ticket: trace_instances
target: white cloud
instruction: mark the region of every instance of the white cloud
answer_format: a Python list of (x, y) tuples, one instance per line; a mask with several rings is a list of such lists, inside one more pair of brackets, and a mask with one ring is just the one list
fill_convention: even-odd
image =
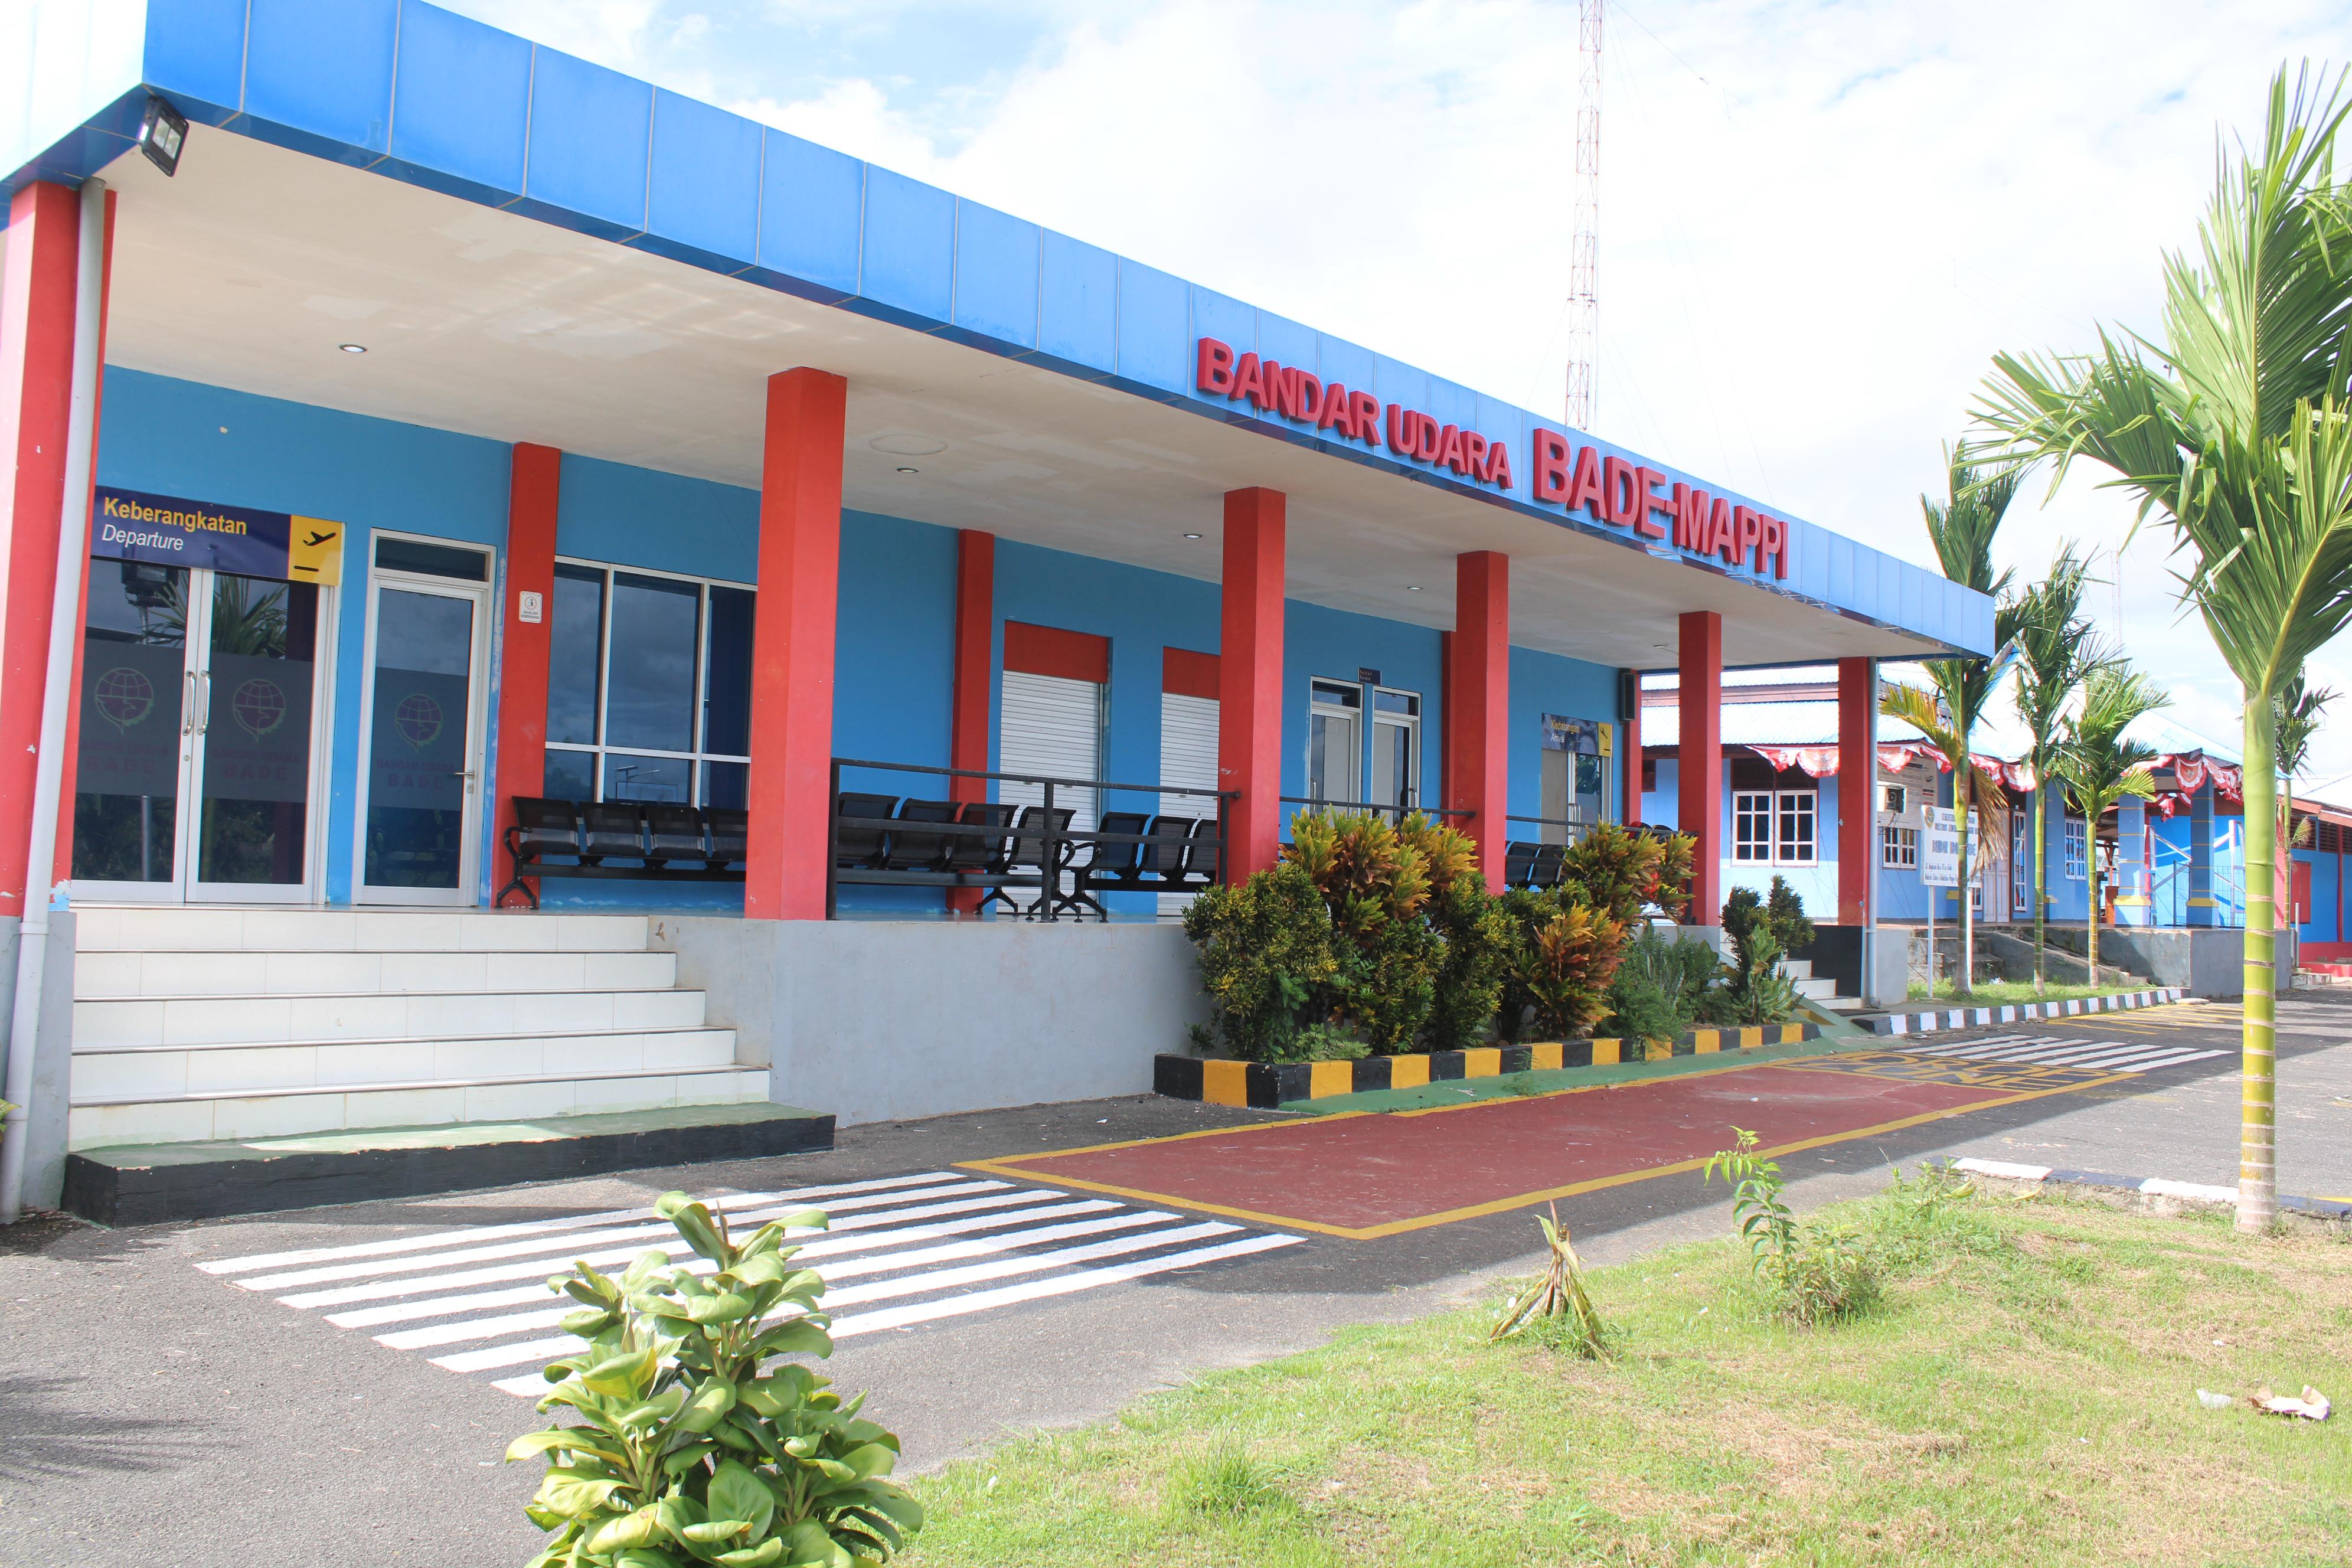
[[(1988, 0), (1971, 5), (1624, 0), (1611, 7), (1602, 132), (1601, 432), (1881, 548), (1926, 561), (1916, 496), (1941, 488), (1941, 460), (1996, 350), (2081, 347), (2100, 320), (2153, 328), (2161, 250), (2189, 242), (2211, 177), (2215, 127), (2257, 125), (2268, 75), (2283, 61), (2341, 47), (2352, 7), (2322, 0), (2228, 5), (2189, 0)], [(1540, 409), (1559, 403), (1577, 97), (1576, 5), (1534, 0), (1146, 0), (1095, 12), (1040, 10), (1036, 46), (943, 136), (928, 90), (877, 72), (739, 109)], [(2161, 529), (2150, 529), (2124, 557), (2121, 629), (2134, 654), (2176, 692), (2176, 722), (2233, 742), (2234, 694), (2199, 624), (2175, 616)], [(2084, 474), (2044, 509), (2039, 486), (2019, 505), (2003, 548), (2029, 574), (2064, 535), (2111, 552), (2129, 530), (2130, 507)], [(609, 0), (591, 11), (611, 48), (644, 53), (659, 32), (666, 70), (692, 73), (698, 62), (670, 43), (678, 18), (644, 0)], [(2315, 775), (2352, 772), (2352, 738), (2322, 737)], [(2352, 658), (2328, 657), (2315, 673), (2352, 689)]]

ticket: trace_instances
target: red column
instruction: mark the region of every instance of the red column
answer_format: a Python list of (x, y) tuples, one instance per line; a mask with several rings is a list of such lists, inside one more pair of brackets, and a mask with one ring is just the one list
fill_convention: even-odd
[(1874, 856), (1876, 799), (1873, 788), (1876, 701), (1876, 661), (1867, 658), (1844, 658), (1838, 662), (1839, 761), (1838, 883), (1839, 907), (1837, 924), (1869, 925), (1869, 895)]
[(1629, 670), (1626, 674), (1633, 683), (1631, 709), (1622, 725), (1620, 741), (1623, 774), (1621, 817), (1624, 825), (1630, 827), (1641, 825), (1643, 765), (1642, 731), (1640, 673)]
[[(992, 654), (993, 636), (993, 569), (995, 535), (981, 531), (962, 530), (958, 533), (958, 563), (950, 767), (984, 771), (989, 767), (992, 724)], [(986, 801), (989, 794), (989, 780), (956, 776), (950, 781), (949, 798), (957, 801)], [(977, 910), (982, 889), (948, 889), (947, 904), (950, 910), (968, 912)]]
[(1680, 616), (1679, 657), (1678, 827), (1696, 839), (1690, 917), (1692, 923), (1712, 925), (1719, 921), (1722, 900), (1721, 865), (1723, 855), (1723, 774), (1721, 743), (1722, 619), (1717, 612), (1689, 612)]
[(750, 919), (824, 919), (843, 458), (846, 383), (836, 375), (804, 367), (771, 375), (768, 383), (761, 510), (759, 575), (755, 614), (745, 912)]
[(37, 182), (15, 192), (0, 287), (0, 458), (9, 465), (0, 492), (5, 513), (0, 520), (0, 916), (21, 916), (26, 910), (29, 846), (26, 827), (32, 816), (68, 442), (79, 217), (78, 194), (60, 185)]
[[(73, 668), (68, 689), (75, 694), (68, 708), (62, 748), (59, 808), (51, 883), (68, 881), (71, 876), (82, 670), (85, 639), (78, 635), (73, 645)], [(102, 429), (103, 374), (110, 291), (110, 277), (117, 193), (110, 188), (104, 197), (104, 251), (101, 260), (98, 358), (100, 373), (91, 412), (93, 452), (90, 471), (90, 495), (84, 504), (93, 506), (97, 468), (96, 446)], [(86, 549), (76, 613), (76, 625), (86, 626), (89, 576)]]
[(1228, 869), (1234, 880), (1274, 866), (1278, 856), (1282, 816), (1280, 806), (1286, 498), (1280, 491), (1253, 488), (1226, 493), (1223, 512), (1219, 752), (1219, 788), (1240, 791), (1240, 798), (1228, 804)]
[[(490, 815), (503, 846), (503, 829), (514, 822), (511, 802), (516, 796), (539, 796), (545, 788), (544, 763), (562, 452), (545, 446), (521, 442), (512, 447), (507, 551), (507, 601), (501, 608), (501, 649), (496, 782)], [(521, 608), (525, 594), (536, 595), (536, 619), (524, 620)], [(526, 882), (536, 896), (537, 879)]]
[(1445, 719), (1447, 808), (1474, 813), (1468, 819), (1452, 819), (1476, 842), (1492, 887), (1501, 891), (1503, 849), (1509, 837), (1507, 820), (1508, 765), (1508, 557), (1497, 552), (1468, 552), (1457, 555), (1455, 625), (1450, 657), (1451, 699)]

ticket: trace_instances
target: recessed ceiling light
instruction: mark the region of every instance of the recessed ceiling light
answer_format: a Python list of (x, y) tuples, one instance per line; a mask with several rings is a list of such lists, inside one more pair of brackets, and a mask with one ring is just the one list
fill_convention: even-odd
[(900, 474), (911, 475), (919, 473), (919, 469), (912, 467), (900, 466), (895, 470)]
[(915, 433), (901, 432), (886, 434), (874, 438), (868, 443), (872, 449), (887, 454), (901, 456), (929, 456), (946, 450), (947, 443), (937, 438)]
[(1412, 592), (1421, 592), (1424, 590), (1422, 585), (1408, 585), (1406, 591)]
[(347, 342), (338, 345), (341, 352), (352, 354), (365, 354), (369, 350), (363, 345)]
[(1181, 536), (1187, 541), (1201, 541), (1204, 536), (1198, 532), (1186, 532)]

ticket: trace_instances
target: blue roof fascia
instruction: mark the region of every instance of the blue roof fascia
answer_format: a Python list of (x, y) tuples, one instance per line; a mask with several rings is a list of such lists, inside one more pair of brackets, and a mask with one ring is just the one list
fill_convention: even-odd
[[(78, 46), (114, 72), (85, 91), (85, 119), (64, 124), (12, 177), (76, 180), (129, 147), (146, 83), (199, 123), (217, 126), (1054, 370), (1495, 506), (1871, 625), (1931, 639), (1963, 653), (1992, 653), (1990, 599), (1801, 519), (1787, 519), (1787, 574), (1769, 577), (1533, 499), (1532, 433), (1539, 427), (1743, 507), (1780, 513), (1622, 447), (1232, 298), (939, 189), (415, 0), (96, 0), (95, 10), (138, 17), (139, 37)], [(1204, 335), (1507, 445), (1510, 484), (1495, 486), (1195, 388), (1195, 342)], [(73, 8), (73, 0), (35, 0), (37, 11)]]

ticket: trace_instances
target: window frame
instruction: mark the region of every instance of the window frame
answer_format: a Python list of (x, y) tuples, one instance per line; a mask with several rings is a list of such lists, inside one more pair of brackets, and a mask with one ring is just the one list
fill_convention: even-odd
[(1919, 827), (1899, 823), (1882, 824), (1880, 831), (1881, 866), (1893, 869), (1917, 869)]
[(2064, 876), (2070, 881), (2088, 881), (2089, 836), (2087, 822), (2084, 818), (2066, 817), (2064, 824)]
[[(591, 759), (593, 801), (606, 800), (607, 758), (614, 754), (684, 762), (688, 768), (688, 804), (706, 806), (709, 763), (750, 765), (750, 755), (710, 752), (707, 747), (712, 589), (729, 589), (751, 595), (756, 610), (757, 584), (725, 578), (558, 553), (554, 563), (602, 574), (593, 724), (596, 740), (591, 743), (546, 741), (543, 751), (584, 755)], [(614, 578), (617, 573), (696, 585), (697, 631), (695, 639), (690, 751), (610, 744), (608, 738), (608, 708), (612, 687), (610, 669)], [(545, 612), (551, 630), (555, 596), (550, 594)]]
[[(1808, 867), (1819, 864), (1819, 789), (1739, 790), (1732, 792), (1731, 858), (1734, 864)], [(1809, 837), (1810, 852), (1802, 855), (1792, 853), (1790, 847), (1798, 841), (1793, 836), (1782, 837), (1784, 815), (1799, 798), (1805, 802), (1801, 810), (1812, 830)], [(1759, 846), (1748, 829), (1758, 809), (1756, 802), (1761, 802), (1763, 815), (1762, 854), (1752, 853)]]

